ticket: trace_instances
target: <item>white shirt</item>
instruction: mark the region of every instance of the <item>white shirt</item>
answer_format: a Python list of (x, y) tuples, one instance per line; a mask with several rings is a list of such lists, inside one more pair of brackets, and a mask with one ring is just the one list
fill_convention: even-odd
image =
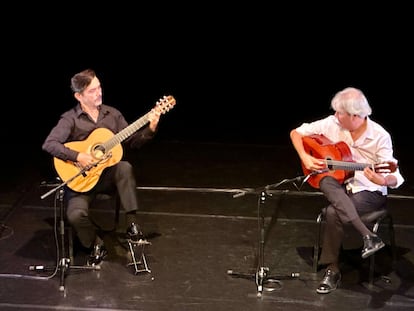
[[(300, 134), (306, 136), (317, 134), (322, 135), (331, 140), (333, 144), (342, 141), (348, 145), (354, 162), (360, 163), (375, 164), (386, 162), (392, 162), (396, 164), (399, 162), (393, 157), (393, 148), (391, 136), (383, 127), (371, 119), (367, 118), (367, 127), (365, 132), (354, 142), (349, 131), (341, 127), (337, 119), (333, 114), (325, 118), (309, 123), (304, 123), (295, 130)], [(348, 189), (354, 193), (365, 190), (374, 191), (380, 191), (386, 196), (388, 187), (375, 184), (370, 181), (364, 176), (363, 171), (355, 171), (354, 176), (346, 181)], [(393, 172), (384, 174), (384, 176), (391, 174), (397, 178), (397, 184), (390, 188), (397, 188), (405, 181), (398, 168)]]

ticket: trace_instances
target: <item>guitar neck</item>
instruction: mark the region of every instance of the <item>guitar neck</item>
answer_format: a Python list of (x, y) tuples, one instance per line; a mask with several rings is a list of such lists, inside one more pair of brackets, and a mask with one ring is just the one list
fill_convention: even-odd
[(357, 171), (361, 171), (365, 169), (365, 167), (373, 166), (374, 165), (363, 163), (359, 163), (343, 161), (331, 160), (326, 160), (327, 167), (332, 170), (338, 170)]
[(104, 148), (104, 150), (110, 150), (114, 147), (119, 144), (141, 128), (147, 123), (149, 122), (149, 118), (150, 112), (148, 112), (137, 120), (116, 134), (103, 144)]

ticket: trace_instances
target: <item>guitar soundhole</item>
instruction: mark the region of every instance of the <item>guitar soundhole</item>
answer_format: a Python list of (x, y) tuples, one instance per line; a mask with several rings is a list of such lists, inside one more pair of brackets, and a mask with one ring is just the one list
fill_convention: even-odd
[(91, 151), (92, 151), (91, 154), (95, 159), (100, 160), (104, 158), (106, 153), (106, 151), (103, 145), (101, 145), (97, 144), (99, 145), (94, 145)]

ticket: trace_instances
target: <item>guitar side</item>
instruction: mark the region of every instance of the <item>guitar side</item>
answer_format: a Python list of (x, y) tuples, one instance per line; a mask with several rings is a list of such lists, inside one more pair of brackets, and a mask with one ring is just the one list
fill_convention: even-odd
[[(350, 151), (348, 146), (344, 142), (332, 143), (329, 139), (322, 135), (311, 135), (302, 137), (305, 151), (309, 154), (316, 158), (323, 159), (340, 159), (344, 161), (352, 161), (352, 155)], [(314, 188), (319, 189), (319, 183), (322, 178), (326, 176), (331, 176), (338, 180), (338, 182), (342, 183), (351, 176), (352, 172), (351, 173), (344, 170), (333, 170), (330, 169), (325, 172), (313, 175), (308, 179), (308, 183)], [(312, 172), (304, 167), (302, 162), (302, 168), (305, 175), (311, 174)]]
[[(123, 156), (123, 149), (121, 143), (113, 147), (108, 154), (105, 154), (95, 147), (100, 145), (114, 136), (113, 132), (105, 128), (98, 128), (91, 133), (85, 141), (74, 141), (66, 143), (65, 146), (79, 152), (86, 152), (93, 155), (96, 159), (97, 164), (82, 174), (80, 174), (81, 170), (73, 161), (64, 161), (55, 157), (54, 162), (55, 169), (63, 182), (70, 181), (67, 186), (73, 190), (79, 192), (86, 192), (92, 189), (98, 182), (103, 170), (107, 167), (112, 166), (119, 162)], [(109, 155), (108, 158), (104, 156)]]

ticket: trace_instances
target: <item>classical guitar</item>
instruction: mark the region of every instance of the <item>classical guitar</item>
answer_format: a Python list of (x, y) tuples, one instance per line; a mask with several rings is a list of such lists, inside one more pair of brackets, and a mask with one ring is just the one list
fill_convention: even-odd
[(394, 172), (397, 168), (397, 164), (392, 162), (386, 162), (374, 164), (362, 163), (353, 162), (351, 152), (348, 145), (344, 142), (333, 143), (329, 139), (322, 135), (311, 135), (302, 137), (305, 151), (309, 154), (316, 158), (324, 159), (326, 163), (326, 167), (324, 170), (315, 172), (309, 170), (301, 163), (304, 174), (308, 176), (307, 182), (313, 187), (318, 189), (320, 180), (327, 175), (331, 176), (338, 180), (338, 182), (342, 183), (347, 179), (353, 176), (354, 171), (362, 170), (366, 167), (369, 167), (375, 171), (381, 173), (387, 173)]
[(97, 128), (83, 141), (74, 141), (65, 143), (65, 146), (74, 150), (81, 152), (86, 152), (92, 155), (96, 161), (93, 165), (82, 169), (78, 164), (70, 161), (64, 161), (55, 157), (54, 160), (54, 165), (57, 172), (62, 181), (66, 182), (68, 187), (77, 192), (85, 192), (91, 190), (97, 183), (103, 170), (107, 167), (112, 166), (119, 162), (123, 156), (123, 149), (121, 143), (149, 122), (151, 115), (155, 111), (164, 114), (168, 111), (173, 108), (176, 102), (173, 96), (165, 96), (156, 103), (154, 108), (134, 122), (116, 134), (105, 128)]

